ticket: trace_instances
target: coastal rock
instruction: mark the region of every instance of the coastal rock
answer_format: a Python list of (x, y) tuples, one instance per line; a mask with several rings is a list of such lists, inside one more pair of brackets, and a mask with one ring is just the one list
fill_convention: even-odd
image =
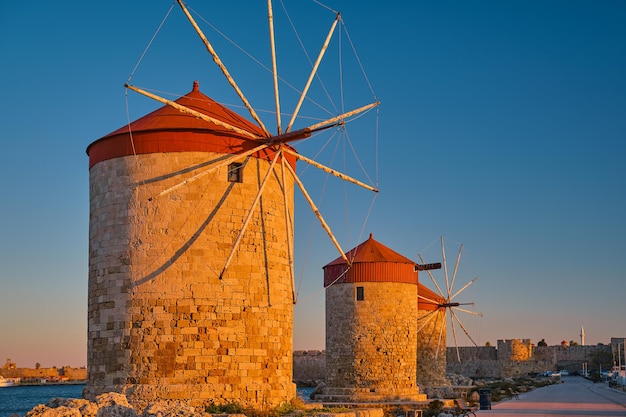
[(29, 411), (26, 415), (26, 417), (81, 417), (81, 412), (76, 408), (71, 408), (66, 406), (54, 407), (49, 407), (46, 405), (40, 404)]
[(129, 403), (125, 395), (118, 393), (109, 392), (111, 393), (100, 394), (96, 399), (96, 403), (98, 408), (97, 417), (137, 417), (138, 415), (136, 411)]
[(201, 415), (195, 412), (195, 408), (181, 403), (164, 402), (157, 402), (149, 404), (144, 410), (140, 417), (183, 417)]
[(79, 399), (53, 398), (45, 405), (38, 405), (26, 414), (26, 416), (31, 417), (95, 417), (98, 410), (97, 405), (86, 400)]
[(81, 399), (53, 398), (45, 404), (41, 404), (35, 407), (26, 414), (26, 417), (137, 417), (138, 415), (134, 408), (129, 404), (127, 399), (124, 395), (116, 393), (107, 393), (98, 396), (95, 403), (87, 400)]

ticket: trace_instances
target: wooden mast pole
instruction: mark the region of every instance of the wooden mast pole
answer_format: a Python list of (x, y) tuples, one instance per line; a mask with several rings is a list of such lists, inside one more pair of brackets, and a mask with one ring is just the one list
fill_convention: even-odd
[(299, 112), (301, 106), (307, 94), (309, 88), (327, 48), (330, 42), (330, 41), (340, 17), (338, 12), (337, 15), (330, 29), (326, 39), (322, 47), (304, 88), (294, 111), (291, 117), (291, 119), (286, 129), (286, 132), (289, 132)]
[[(292, 236), (291, 234), (292, 226), (287, 197), (286, 181), (285, 174), (286, 173), (284, 152), (281, 156), (281, 173), (283, 188), (283, 192), (284, 200), (283, 198), (285, 217), (285, 223), (287, 234), (287, 239), (288, 257), (290, 269), (292, 292), (292, 299), (295, 305), (297, 301), (297, 298), (295, 288), (295, 279), (294, 262), (292, 250)], [(282, 153), (285, 147), (281, 145), (280, 148)]]
[(208, 51), (212, 55), (213, 59), (236, 92), (254, 119), (268, 136), (270, 135), (263, 123), (242, 92), (219, 57), (216, 52), (191, 15), (186, 7), (181, 0), (176, 0), (192, 25), (200, 37)]
[(271, 0), (268, 0), (268, 12), (269, 28), (270, 40), (272, 63), (272, 68), (274, 88), (275, 104), (276, 111), (277, 133), (278, 135), (282, 134), (280, 103), (278, 84), (277, 62), (276, 57), (276, 48), (275, 41), (274, 24), (272, 4)]
[(341, 256), (346, 262), (348, 266), (351, 266), (351, 263), (348, 259), (335, 237), (330, 228), (324, 219), (302, 183), (290, 164), (284, 164), (286, 166), (308, 202), (312, 210), (320, 222), (322, 226), (329, 236), (331, 240), (335, 246), (338, 250)]

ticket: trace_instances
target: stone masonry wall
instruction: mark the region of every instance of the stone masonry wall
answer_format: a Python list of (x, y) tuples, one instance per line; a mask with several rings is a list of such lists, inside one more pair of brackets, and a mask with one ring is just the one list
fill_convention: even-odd
[[(107, 391), (124, 393), (136, 404), (157, 399), (176, 399), (195, 405), (235, 401), (245, 406), (261, 409), (276, 406), (296, 396), (292, 379), (293, 284), (290, 272), (288, 238), (285, 218), (293, 214), (293, 182), (284, 190), (279, 186), (276, 175), (272, 176), (228, 269), (220, 276), (269, 163), (251, 158), (244, 170), (242, 183), (227, 182), (226, 166), (159, 198), (159, 192), (195, 174), (189, 167), (201, 167), (223, 155), (197, 152), (168, 154), (154, 154), (115, 158), (94, 165), (90, 171), (90, 219), (88, 325), (88, 384), (85, 392), (88, 399)], [(289, 213), (285, 216), (284, 191)]]
[[(338, 283), (326, 289), (326, 384), (325, 394), (343, 395), (355, 400), (383, 399), (388, 398), (421, 399), (416, 381), (416, 359), (417, 337), (415, 323), (415, 318), (417, 311), (417, 286), (412, 284), (381, 282)], [(364, 300), (360, 301), (356, 300), (356, 287), (363, 287)]]
[(293, 355), (293, 380), (298, 385), (314, 385), (320, 381), (325, 381), (326, 363), (326, 358), (325, 351), (313, 350), (308, 351), (295, 351)]
[(609, 352), (611, 347), (607, 345), (587, 346), (534, 346), (530, 339), (514, 339), (510, 340), (498, 340), (498, 349), (491, 347), (460, 347), (461, 359), (460, 363), (456, 358), (456, 350), (453, 346), (447, 349), (447, 372), (460, 374), (474, 378), (500, 378), (522, 376), (531, 373), (539, 373), (552, 370), (563, 369), (574, 371), (581, 369), (581, 364), (599, 352)]
[(449, 384), (446, 378), (446, 312), (444, 308), (436, 311), (419, 311), (416, 325), (419, 329), (417, 341), (417, 383), (421, 386), (444, 386)]

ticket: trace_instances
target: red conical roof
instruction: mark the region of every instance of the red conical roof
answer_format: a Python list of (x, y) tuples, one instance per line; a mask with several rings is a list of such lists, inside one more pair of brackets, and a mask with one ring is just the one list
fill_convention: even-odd
[(350, 260), (350, 268), (341, 256), (323, 267), (324, 271), (324, 286), (326, 287), (332, 284), (363, 282), (389, 282), (417, 284), (418, 274), (414, 262), (377, 241), (373, 239), (371, 233), (369, 239), (346, 253), (346, 257)]
[[(145, 116), (97, 140), (88, 146), (87, 150), (90, 160), (90, 167), (101, 161), (117, 157), (138, 154), (172, 152), (190, 152), (194, 151), (230, 154), (240, 153), (259, 145), (261, 140), (256, 140), (216, 124), (179, 111), (168, 104)], [(261, 138), (268, 137), (260, 127), (243, 117), (218, 103), (199, 91), (198, 83), (194, 82), (192, 91), (175, 101), (176, 103), (253, 134)], [(256, 155), (258, 157), (271, 158), (273, 152), (269, 149)], [(295, 158), (289, 162), (295, 167)]]
[[(352, 264), (357, 263), (380, 262), (406, 263), (411, 265), (415, 265), (415, 262), (394, 251), (388, 247), (373, 239), (373, 234), (370, 234), (369, 239), (359, 245), (345, 254)], [(339, 257), (327, 265), (323, 268), (334, 265), (345, 264), (346, 263), (343, 257)]]

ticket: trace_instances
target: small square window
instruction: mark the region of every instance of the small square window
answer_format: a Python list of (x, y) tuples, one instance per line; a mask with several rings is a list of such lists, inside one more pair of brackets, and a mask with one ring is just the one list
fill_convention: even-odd
[(356, 300), (359, 301), (363, 301), (364, 299), (364, 287), (356, 287)]
[(243, 169), (242, 168), (243, 165), (240, 163), (231, 163), (228, 167), (228, 181), (231, 182), (236, 182), (240, 183), (243, 181), (242, 176)]

